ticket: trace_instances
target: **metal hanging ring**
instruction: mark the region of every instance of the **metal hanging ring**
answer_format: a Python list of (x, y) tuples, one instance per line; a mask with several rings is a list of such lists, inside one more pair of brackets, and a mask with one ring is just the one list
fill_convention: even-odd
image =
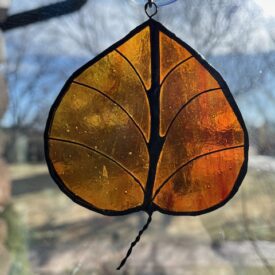
[[(158, 7), (155, 2), (149, 1), (145, 4), (144, 10), (145, 8), (145, 12), (150, 19), (157, 14), (158, 10)], [(153, 7), (153, 12), (151, 15), (149, 12), (150, 8), (151, 10)]]

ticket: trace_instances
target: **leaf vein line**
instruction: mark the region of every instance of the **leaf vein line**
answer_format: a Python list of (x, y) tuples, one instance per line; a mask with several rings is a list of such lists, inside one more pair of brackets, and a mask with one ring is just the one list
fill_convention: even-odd
[(67, 143), (72, 144), (85, 148), (98, 154), (106, 158), (114, 163), (122, 169), (129, 175), (138, 183), (141, 188), (143, 192), (145, 192), (144, 188), (139, 180), (125, 167), (117, 161), (112, 158), (109, 156), (100, 151), (90, 147), (84, 144), (77, 142), (64, 139), (51, 137), (48, 137), (49, 140), (53, 140), (55, 141)]
[(116, 49), (114, 50), (122, 57), (126, 60), (126, 61), (131, 67), (132, 68), (139, 79), (143, 87), (145, 92), (147, 91), (145, 84), (142, 79), (140, 75), (137, 70), (131, 62), (123, 53)]
[(244, 148), (244, 145), (237, 145), (239, 146), (234, 146), (217, 150), (205, 153), (197, 156), (183, 164), (174, 171), (169, 177), (165, 179), (158, 189), (156, 191), (152, 199), (152, 201), (154, 200), (166, 183), (178, 172), (183, 168), (192, 162), (200, 158), (213, 154), (218, 153), (224, 151), (240, 148)]
[(80, 82), (74, 80), (72, 83), (74, 83), (78, 85), (82, 86), (95, 91), (96, 92), (100, 94), (111, 101), (113, 103), (119, 107), (129, 118), (134, 124), (138, 131), (141, 135), (145, 143), (146, 144), (147, 144), (147, 140), (141, 128), (133, 118), (128, 112), (125, 108), (124, 108), (118, 103), (109, 96), (104, 93), (96, 88)]
[(192, 58), (194, 58), (194, 56), (190, 55), (192, 56), (190, 56), (187, 58), (183, 60), (177, 64), (171, 69), (170, 70), (166, 75), (162, 81), (160, 85), (161, 88), (162, 86), (166, 80), (170, 75), (174, 71), (180, 66)]
[(170, 123), (168, 127), (164, 136), (166, 137), (167, 136), (169, 131), (177, 117), (178, 117), (182, 110), (184, 110), (187, 105), (188, 105), (194, 100), (198, 97), (206, 93), (209, 93), (214, 91), (221, 90), (221, 87), (219, 87), (217, 88), (209, 89), (204, 91), (197, 94), (191, 98), (183, 105), (182, 106), (176, 114)]

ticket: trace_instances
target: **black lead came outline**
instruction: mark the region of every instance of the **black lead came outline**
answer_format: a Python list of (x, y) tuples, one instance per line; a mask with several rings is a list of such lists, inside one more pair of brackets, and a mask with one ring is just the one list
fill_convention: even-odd
[[(69, 196), (73, 201), (89, 209), (102, 214), (112, 216), (124, 215), (142, 210), (147, 212), (150, 217), (155, 210), (165, 214), (172, 215), (186, 215), (193, 216), (207, 213), (216, 209), (222, 206), (232, 198), (238, 190), (243, 179), (247, 171), (248, 155), (248, 146), (249, 148), (248, 134), (243, 119), (235, 101), (229, 90), (228, 86), (219, 73), (204, 60), (197, 52), (184, 42), (182, 41), (158, 22), (151, 18), (132, 31), (124, 38), (116, 43), (83, 66), (79, 69), (68, 79), (53, 105), (50, 111), (44, 135), (45, 143), (45, 155), (50, 174), (63, 192)], [(53, 119), (56, 111), (63, 97), (76, 77), (109, 53), (113, 51), (120, 53), (117, 48), (149, 25), (150, 30), (151, 54), (152, 85), (147, 95), (149, 101), (151, 116), (151, 133), (148, 145), (150, 160), (148, 178), (145, 190), (145, 195), (143, 204), (134, 208), (129, 209), (122, 211), (114, 211), (98, 208), (85, 201), (69, 190), (64, 184), (56, 172), (49, 156), (49, 135)], [(188, 59), (194, 57), (212, 76), (216, 80), (220, 86), (218, 89), (222, 89), (223, 93), (235, 114), (241, 126), (244, 133), (244, 160), (238, 176), (233, 188), (227, 198), (221, 202), (207, 209), (201, 211), (183, 212), (178, 212), (168, 211), (161, 208), (152, 202), (152, 192), (159, 154), (164, 143), (166, 137), (161, 137), (159, 133), (160, 123), (159, 125), (160, 109), (159, 103), (160, 81), (160, 66), (159, 32), (163, 33), (178, 43), (192, 54)], [(174, 67), (177, 67), (181, 64), (178, 64)], [(132, 67), (138, 75), (137, 71)]]

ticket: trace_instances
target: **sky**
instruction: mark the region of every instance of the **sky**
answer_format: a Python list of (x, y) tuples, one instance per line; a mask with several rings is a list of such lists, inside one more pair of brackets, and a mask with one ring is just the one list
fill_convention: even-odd
[(256, 4), (261, 8), (264, 16), (267, 17), (275, 17), (275, 0), (255, 0)]
[[(145, 0), (104, 0), (104, 6), (101, 0), (90, 0), (87, 5), (91, 4), (97, 12), (111, 28), (115, 28), (114, 39), (112, 40), (104, 36), (101, 38), (102, 42), (102, 50), (110, 45), (122, 37), (137, 25), (146, 20), (146, 17), (144, 13), (143, 7)], [(252, 4), (255, 3), (259, 8), (262, 14), (256, 18), (253, 18), (254, 21), (258, 19), (257, 28), (255, 31), (255, 40), (262, 40), (261, 46), (256, 49), (252, 44), (253, 49), (250, 51), (269, 51), (270, 47), (269, 38), (266, 32), (266, 24), (269, 24), (269, 28), (275, 29), (275, 0), (250, 0)], [(28, 10), (43, 5), (56, 2), (62, 0), (11, 0), (10, 15), (18, 12)], [(186, 0), (155, 0), (156, 2), (161, 4), (170, 3), (169, 7), (167, 6), (160, 7), (160, 13), (165, 15), (166, 11), (169, 13), (170, 7), (177, 9), (177, 5), (181, 2)], [(121, 17), (121, 14), (125, 14), (125, 18), (129, 23), (129, 28), (125, 31), (120, 28), (120, 25), (113, 26), (115, 19)], [(77, 46), (75, 49), (72, 44), (66, 51), (68, 52), (65, 53), (74, 55), (78, 50)], [(176, 31), (181, 39), (184, 34), (177, 28), (174, 30), (174, 25), (167, 25), (170, 27), (171, 31)], [(48, 27), (57, 24), (56, 20), (51, 20), (47, 22)], [(137, 15), (141, 15), (142, 20), (134, 18), (133, 13)], [(44, 51), (50, 50), (50, 47), (45, 47)], [(218, 50), (223, 51), (224, 47)], [(38, 36), (42, 35), (41, 31)], [(61, 41), (64, 37), (60, 37)], [(45, 32), (46, 36), (47, 32)]]
[[(129, 18), (129, 30), (121, 30), (119, 25), (113, 26), (114, 22), (113, 18), (118, 14), (139, 11), (143, 14), (142, 4), (139, 3), (143, 0), (107, 0), (105, 5), (100, 4), (100, 1), (93, 1), (94, 9), (101, 15), (108, 26), (108, 28), (116, 30), (112, 37), (106, 37), (102, 35), (99, 47), (99, 51), (103, 50), (122, 37), (138, 23), (134, 19), (130, 22)], [(79, 51), (79, 46), (70, 44), (70, 47), (65, 47), (63, 52), (57, 51), (53, 45), (48, 45), (45, 43), (39, 43), (39, 39), (43, 38), (44, 29), (44, 25), (51, 27), (53, 30), (60, 21), (56, 20), (52, 20), (46, 24), (42, 25), (40, 25), (43, 30), (38, 33), (36, 32), (34, 37), (31, 38), (34, 40), (29, 43), (34, 45), (38, 41), (37, 46), (31, 48), (34, 54), (36, 50), (40, 54), (51, 55), (49, 54), (60, 55), (70, 55), (73, 57), (79, 56), (81, 61), (86, 58), (92, 58), (83, 50)], [(10, 13), (14, 13), (25, 10), (41, 6), (41, 4), (56, 2), (58, 0), (45, 1), (47, 0), (12, 0), (12, 7)], [(274, 22), (275, 27), (275, 0), (254, 0), (261, 10), (262, 18), (270, 22)], [(264, 20), (262, 20), (263, 24), (255, 32), (255, 41), (262, 40), (257, 50), (262, 51), (269, 51), (269, 46), (263, 44), (269, 44), (264, 42), (266, 33), (265, 32)], [(246, 107), (246, 102), (244, 106), (240, 106), (243, 110), (246, 116), (259, 125), (261, 122), (258, 115), (253, 116), (255, 112), (251, 112)], [(71, 42), (67, 42), (65, 36), (61, 35), (57, 41), (53, 43), (67, 45)], [(4, 124), (7, 125), (11, 122), (11, 115), (8, 111), (4, 119)], [(69, 66), (66, 75), (70, 75), (76, 68), (75, 66)], [(27, 68), (35, 65), (27, 61), (24, 65)], [(178, 2), (183, 0), (178, 0), (170, 5), (176, 7)], [(121, 2), (121, 1), (124, 1), (125, 5), (119, 6), (116, 4)], [(165, 13), (166, 8), (165, 6), (160, 9)], [(8, 50), (8, 54), (13, 54), (12, 51)], [(147, 17), (142, 18), (138, 20), (145, 20)], [(274, 112), (269, 115), (274, 117)], [(24, 68), (23, 72), (28, 72)], [(44, 35), (47, 36), (47, 30)], [(18, 32), (22, 32), (22, 30), (18, 30)], [(236, 45), (239, 41), (235, 41)], [(34, 68), (30, 68), (31, 71)]]
[[(10, 12), (13, 13), (37, 7), (44, 3), (53, 3), (58, 1), (56, 0), (46, 0), (48, 1), (42, 0), (35, 0), (37, 1), (29, 0), (11, 0), (12, 4), (12, 8), (11, 8)], [(275, 17), (275, 1), (273, 0), (254, 0), (254, 1), (262, 10), (264, 16), (267, 17)], [(166, 4), (173, 4), (177, 1), (182, 1), (180, 0), (154, 0), (157, 2), (155, 3)], [(144, 0), (125, 0), (126, 2), (133, 3), (137, 5), (142, 5), (146, 1)], [(108, 4), (112, 5), (116, 5), (115, 1), (112, 1), (108, 0), (105, 2), (109, 2)]]

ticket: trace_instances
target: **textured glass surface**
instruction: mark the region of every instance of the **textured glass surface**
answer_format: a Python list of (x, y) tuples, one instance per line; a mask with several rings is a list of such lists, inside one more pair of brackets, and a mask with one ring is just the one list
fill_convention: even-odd
[(141, 134), (135, 125), (126, 113), (117, 105), (96, 90), (82, 86), (78, 84), (72, 84), (70, 88), (63, 98), (56, 112), (55, 117), (51, 129), (50, 137), (79, 143), (92, 149), (107, 155), (122, 165), (138, 179), (144, 187), (147, 179), (148, 161), (148, 155), (146, 145)]
[(191, 53), (184, 48), (180, 45), (174, 40), (173, 40), (163, 33), (159, 33), (160, 45), (160, 82), (162, 82), (165, 77), (169, 72), (171, 70), (177, 65), (184, 61), (186, 59), (192, 56)]
[[(215, 79), (211, 75), (193, 56), (185, 62), (175, 68), (169, 75), (165, 80), (161, 88), (160, 101), (160, 107), (161, 111), (160, 116), (160, 120), (161, 136), (165, 135), (165, 133), (171, 121), (182, 106), (186, 103), (193, 97), (200, 93), (210, 89), (219, 88), (219, 85)], [(167, 58), (165, 55), (161, 58)]]
[(181, 212), (200, 211), (218, 204), (228, 197), (235, 183), (243, 162), (244, 144), (244, 137), (243, 130), (217, 81), (211, 74), (192, 54), (166, 35), (160, 34), (160, 70), (163, 81), (160, 93), (160, 135), (166, 138), (158, 163), (153, 193), (154, 201), (158, 206), (168, 211)]
[(114, 51), (101, 59), (92, 66), (88, 68), (79, 76), (74, 80), (97, 89), (111, 98), (117, 103), (121, 105), (131, 115), (143, 132), (147, 139), (149, 139), (150, 123), (149, 104), (143, 86), (134, 70), (127, 61), (120, 54)]
[[(55, 170), (58, 176), (68, 190), (95, 208), (113, 211), (122, 211), (139, 206), (143, 203), (149, 164), (149, 156), (146, 144), (150, 135), (150, 119), (148, 99), (143, 85), (151, 79), (150, 75), (151, 71), (150, 62), (145, 62), (150, 56), (149, 41), (149, 29), (148, 27), (133, 38), (133, 42), (126, 42), (126, 47), (121, 47), (119, 52), (115, 49), (87, 68), (72, 81), (59, 103), (50, 126), (49, 137), (49, 154)], [(129, 50), (133, 52), (133, 57), (129, 56)], [(132, 65), (136, 63), (137, 69)]]
[(226, 199), (231, 191), (239, 173), (243, 160), (243, 148), (236, 148), (207, 155), (191, 162), (178, 171), (163, 187), (154, 200), (160, 207), (168, 211), (181, 212), (201, 211), (210, 207), (216, 205)]
[(151, 59), (150, 36), (150, 32), (149, 27), (147, 27), (131, 39), (126, 42), (116, 49), (121, 53), (129, 60), (136, 70), (141, 77), (147, 90), (149, 90), (151, 86)]
[[(202, 94), (193, 100), (181, 110), (169, 129), (159, 160), (154, 188), (156, 190), (169, 175), (175, 171), (178, 167), (196, 157), (203, 154), (230, 147), (239, 146), (244, 144), (244, 138), (242, 129), (238, 121), (229, 104), (226, 100), (221, 90), (216, 90)], [(209, 161), (211, 167), (212, 165)]]
[(95, 151), (82, 146), (62, 141), (50, 140), (50, 154), (55, 168), (59, 176), (69, 190), (86, 201), (101, 209), (112, 209), (118, 211), (129, 209), (142, 204), (143, 200), (143, 192), (137, 182), (122, 168), (110, 160)]

